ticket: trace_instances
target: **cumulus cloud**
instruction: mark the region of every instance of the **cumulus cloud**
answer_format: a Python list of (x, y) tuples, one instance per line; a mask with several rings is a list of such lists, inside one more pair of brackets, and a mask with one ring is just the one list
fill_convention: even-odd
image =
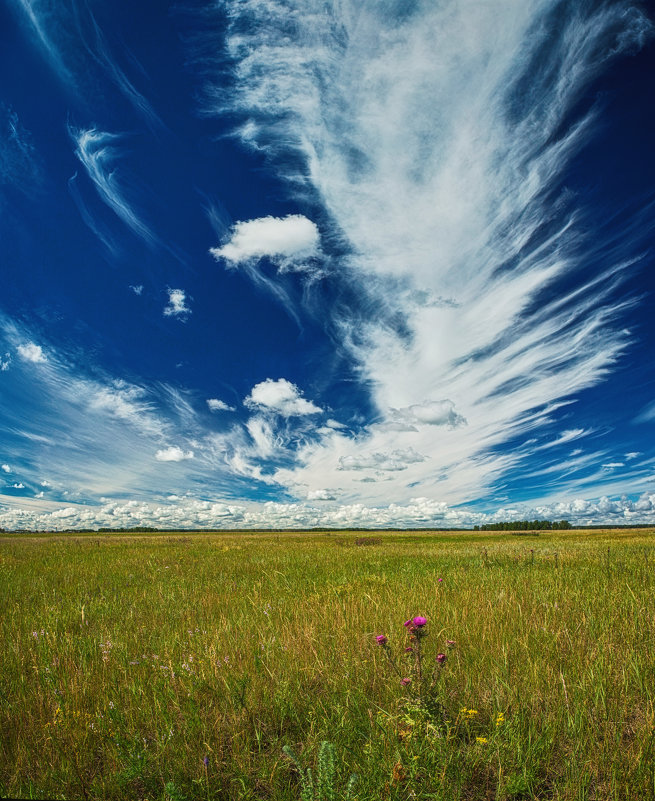
[(18, 482), (20, 483), (16, 483), (12, 484), (12, 488), (17, 489), (24, 489), (25, 487), (22, 482)]
[(466, 424), (466, 420), (463, 416), (456, 413), (454, 403), (447, 399), (437, 401), (425, 401), (421, 403), (398, 409), (391, 409), (392, 420), (405, 423), (409, 425), (421, 425), (448, 426), (452, 428)]
[(407, 469), (408, 465), (424, 462), (427, 458), (411, 448), (404, 450), (396, 450), (390, 453), (373, 453), (366, 455), (358, 455), (344, 456), (339, 459), (339, 470), (361, 470), (370, 469), (393, 472)]
[(244, 399), (244, 403), (248, 408), (277, 413), (285, 417), (310, 415), (321, 413), (321, 409), (313, 403), (302, 397), (297, 386), (286, 379), (274, 380), (269, 378), (255, 385), (248, 396)]
[(47, 361), (46, 357), (40, 345), (32, 343), (26, 343), (17, 347), (18, 354), (23, 360), (35, 363), (43, 363)]
[(155, 457), (158, 461), (169, 462), (178, 462), (195, 458), (194, 457), (194, 451), (184, 451), (180, 448), (176, 446), (170, 446), (156, 451)]
[(2, 470), (7, 473), (11, 472), (11, 469), (9, 465), (7, 464), (2, 464), (1, 467)]
[(307, 502), (318, 501), (335, 501), (337, 497), (336, 493), (332, 491), (323, 489), (316, 490), (310, 491), (307, 494)]
[(235, 411), (235, 407), (229, 405), (220, 399), (211, 398), (206, 400), (208, 407), (212, 412), (217, 411)]
[(180, 289), (168, 289), (169, 301), (163, 312), (165, 316), (185, 317), (192, 312), (191, 311), (186, 304), (187, 299), (184, 291)]
[(230, 266), (235, 267), (243, 263), (267, 257), (282, 268), (302, 269), (302, 262), (319, 255), (319, 233), (316, 224), (302, 215), (295, 214), (280, 218), (270, 216), (236, 223), (231, 229), (228, 240), (220, 247), (213, 248), (209, 251), (216, 259), (223, 258)]

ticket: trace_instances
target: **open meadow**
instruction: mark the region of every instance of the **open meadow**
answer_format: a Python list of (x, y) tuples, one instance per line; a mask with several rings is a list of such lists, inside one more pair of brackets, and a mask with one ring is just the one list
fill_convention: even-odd
[[(655, 538), (651, 530), (524, 533), (374, 532), (1, 535), (0, 548), (1, 665), (0, 670), (0, 796), (75, 799), (324, 799), (545, 799), (646, 799), (655, 797)], [(285, 748), (290, 746), (302, 769), (313, 768), (314, 793)]]

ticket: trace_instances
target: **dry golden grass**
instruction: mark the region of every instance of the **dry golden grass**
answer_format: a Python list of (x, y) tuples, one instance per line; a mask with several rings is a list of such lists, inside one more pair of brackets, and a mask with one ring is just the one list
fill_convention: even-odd
[[(298, 799), (297, 776), (281, 747), (291, 744), (311, 764), (323, 739), (335, 744), (342, 786), (352, 771), (359, 773), (358, 799), (638, 799), (654, 797), (655, 541), (650, 530), (547, 533), (520, 537), (505, 533), (269, 533), (150, 535), (54, 535), (4, 536), (0, 541), (0, 601), (2, 605), (0, 691), (0, 795), (39, 798), (140, 798)], [(391, 647), (402, 650), (407, 642), (403, 620), (418, 613), (429, 618), (426, 652), (431, 660), (449, 638), (457, 642), (440, 677), (438, 721), (412, 702), (375, 644), (375, 634), (386, 633)]]

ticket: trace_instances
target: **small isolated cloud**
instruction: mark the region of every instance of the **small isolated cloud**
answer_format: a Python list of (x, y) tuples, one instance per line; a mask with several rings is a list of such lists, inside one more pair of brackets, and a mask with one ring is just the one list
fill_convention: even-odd
[(4, 357), (0, 357), (0, 371), (5, 371), (9, 369), (11, 362), (11, 354), (7, 352), (4, 355)]
[(455, 411), (455, 404), (450, 400), (445, 399), (437, 401), (425, 401), (421, 403), (398, 409), (392, 409), (393, 421), (408, 427), (400, 430), (413, 430), (411, 426), (418, 425), (447, 426), (453, 428), (467, 424), (466, 419)]
[(336, 500), (336, 494), (332, 491), (324, 489), (318, 489), (320, 490), (309, 491), (307, 495), (307, 501), (332, 501)]
[(165, 316), (171, 316), (184, 317), (192, 312), (187, 306), (186, 303), (187, 298), (184, 291), (180, 289), (168, 289), (169, 301), (163, 312)]
[(217, 259), (221, 258), (227, 261), (230, 266), (235, 267), (240, 264), (265, 257), (269, 258), (282, 268), (290, 268), (293, 264), (297, 270), (301, 268), (296, 261), (316, 257), (319, 253), (319, 234), (317, 226), (303, 215), (290, 215), (281, 219), (271, 216), (237, 223), (231, 229), (229, 239), (220, 247), (211, 249), (210, 253)]
[(194, 458), (194, 454), (193, 451), (184, 451), (180, 448), (176, 446), (171, 446), (167, 448), (158, 450), (155, 454), (155, 458), (159, 461), (168, 462), (178, 462)]
[(20, 483), (15, 483), (11, 486), (15, 489), (24, 489), (25, 487), (22, 482), (18, 482)]
[(33, 343), (26, 343), (28, 344), (18, 346), (17, 351), (19, 355), (23, 360), (35, 363), (41, 363), (46, 362), (46, 358), (40, 346)]
[(344, 456), (339, 459), (339, 470), (362, 470), (371, 469), (390, 472), (405, 470), (409, 464), (419, 463), (425, 461), (426, 457), (420, 454), (411, 447), (405, 450), (395, 450), (389, 453), (372, 453), (367, 455), (353, 456)]
[(307, 415), (321, 413), (321, 409), (311, 402), (301, 397), (299, 390), (294, 384), (285, 379), (274, 380), (269, 378), (253, 387), (249, 396), (244, 399), (244, 404), (251, 409), (267, 410), (281, 415), (285, 417)]
[(602, 465), (603, 470), (604, 469), (611, 470), (617, 468), (623, 467), (626, 465), (622, 462), (610, 462), (612, 463), (607, 463)]
[(635, 459), (638, 458), (641, 454), (641, 452), (629, 452), (624, 455), (626, 460), (630, 461)]
[(235, 411), (235, 407), (229, 405), (220, 399), (210, 398), (206, 402), (211, 412), (218, 411)]
[(138, 296), (142, 295), (143, 289), (144, 289), (143, 285), (130, 285), (130, 289)]
[(9, 465), (7, 464), (2, 464), (1, 469), (5, 472), (7, 473), (11, 472), (11, 469)]

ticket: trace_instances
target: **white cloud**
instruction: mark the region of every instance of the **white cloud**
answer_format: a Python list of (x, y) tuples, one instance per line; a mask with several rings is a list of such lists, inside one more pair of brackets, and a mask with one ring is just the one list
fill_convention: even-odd
[(166, 448), (158, 450), (155, 454), (155, 458), (159, 461), (168, 462), (179, 462), (185, 460), (193, 459), (194, 455), (193, 451), (184, 451), (180, 448), (176, 446), (170, 446)]
[(335, 501), (337, 496), (335, 492), (328, 490), (322, 489), (311, 491), (307, 493), (307, 502), (318, 501)]
[(135, 210), (134, 205), (127, 197), (125, 190), (120, 181), (120, 174), (115, 165), (121, 154), (119, 146), (123, 139), (122, 134), (114, 134), (92, 128), (86, 129), (76, 129), (69, 125), (69, 133), (76, 146), (75, 154), (84, 167), (100, 198), (133, 232), (148, 244), (159, 243), (158, 238), (142, 220)]
[(625, 453), (625, 456), (626, 460), (630, 461), (635, 459), (642, 455), (641, 452), (633, 452), (635, 451), (631, 452)]
[(390, 453), (371, 453), (367, 455), (360, 455), (344, 456), (339, 459), (339, 470), (361, 470), (370, 469), (393, 472), (407, 469), (408, 465), (424, 462), (428, 458), (420, 454), (411, 447), (405, 450), (396, 450)]
[(17, 350), (19, 355), (23, 360), (35, 363), (43, 363), (47, 361), (46, 357), (40, 345), (32, 343), (28, 343), (23, 345), (18, 345)]
[(610, 470), (617, 468), (623, 467), (626, 465), (622, 462), (610, 462), (612, 463), (607, 463), (602, 465), (602, 468)]
[(141, 296), (144, 288), (143, 285), (130, 285), (130, 287), (129, 287), (137, 296)]
[(11, 472), (11, 469), (9, 465), (7, 464), (2, 464), (1, 467), (2, 470), (7, 473)]
[(12, 488), (19, 489), (24, 489), (25, 487), (22, 482), (18, 483), (14, 483), (12, 486)]
[(4, 357), (0, 357), (0, 371), (7, 371), (11, 364), (11, 354), (7, 352), (4, 355)]
[[(226, 103), (243, 124), (237, 133), (246, 144), (262, 148), (301, 197), (311, 196), (323, 205), (326, 232), (349, 251), (341, 266), (349, 282), (367, 298), (366, 308), (322, 307), (370, 394), (374, 422), (361, 420), (356, 438), (335, 428), (298, 448), (296, 463), (274, 473), (281, 486), (342, 487), (346, 497), (376, 505), (390, 499), (405, 501), (409, 483), (449, 504), (475, 500), (536, 452), (538, 445), (507, 448), (508, 442), (544, 441), (543, 431), (561, 427), (559, 410), (608, 376), (631, 342), (620, 321), (633, 301), (621, 300), (620, 288), (636, 259), (631, 242), (613, 243), (610, 249), (572, 194), (553, 203), (564, 170), (594, 130), (595, 114), (568, 114), (611, 55), (641, 45), (653, 27), (644, 14), (620, 0), (561, 14), (556, 0), (440, 3), (413, 3), (411, 13), (396, 16), (391, 7), (345, 0), (326, 11), (321, 0), (228, 1), (227, 49), (234, 62), (235, 85)], [(258, 242), (257, 230), (240, 223), (214, 255), (242, 263), (277, 248)], [(361, 483), (361, 470), (387, 463), (405, 469), (388, 471), (390, 481)], [(561, 446), (589, 433), (573, 423), (542, 448)], [(423, 463), (407, 463), (389, 456), (413, 448), (431, 456)], [(594, 238), (581, 248), (580, 231), (594, 230)], [(581, 254), (598, 266), (592, 278)], [(545, 62), (539, 56), (547, 45), (553, 57)]]
[(218, 399), (210, 398), (212, 399), (207, 399), (206, 403), (211, 411), (235, 411), (235, 407), (229, 405), (222, 400)]
[(175, 316), (184, 317), (192, 312), (187, 306), (186, 303), (187, 298), (184, 291), (180, 289), (168, 289), (169, 301), (163, 312), (165, 316)]
[(236, 223), (231, 230), (228, 241), (220, 247), (212, 248), (209, 252), (217, 259), (221, 258), (226, 260), (230, 266), (236, 266), (242, 263), (267, 257), (283, 268), (301, 268), (303, 260), (310, 259), (319, 255), (319, 233), (315, 224), (304, 216), (295, 214), (280, 218), (270, 216)]
[(319, 407), (302, 397), (297, 386), (285, 379), (274, 380), (269, 378), (255, 385), (248, 396), (244, 400), (244, 405), (252, 409), (257, 409), (274, 412), (285, 417), (316, 414), (322, 411)]
[(460, 415), (456, 413), (454, 403), (448, 399), (437, 401), (425, 401), (419, 404), (414, 404), (404, 408), (391, 410), (393, 420), (410, 425), (415, 424), (456, 427), (466, 424), (466, 419)]
[(282, 528), (299, 529), (311, 527), (349, 528), (355, 526), (375, 528), (410, 527), (464, 527), (514, 519), (568, 519), (572, 524), (588, 525), (644, 523), (655, 524), (655, 491), (644, 492), (635, 500), (626, 497), (604, 496), (589, 499), (577, 497), (535, 505), (525, 504), (495, 508), (487, 513), (452, 508), (442, 501), (424, 496), (412, 498), (402, 503), (384, 503), (373, 506), (355, 502), (327, 503), (322, 501), (336, 501), (337, 493), (330, 490), (314, 490), (304, 502), (281, 503), (269, 502), (259, 503), (200, 500), (172, 495), (158, 503), (147, 503), (135, 500), (105, 501), (96, 507), (79, 504), (65, 506), (41, 499), (4, 496), (0, 514), (0, 526), (8, 529), (23, 528), (58, 530), (100, 527), (125, 527), (144, 525), (166, 528)]

